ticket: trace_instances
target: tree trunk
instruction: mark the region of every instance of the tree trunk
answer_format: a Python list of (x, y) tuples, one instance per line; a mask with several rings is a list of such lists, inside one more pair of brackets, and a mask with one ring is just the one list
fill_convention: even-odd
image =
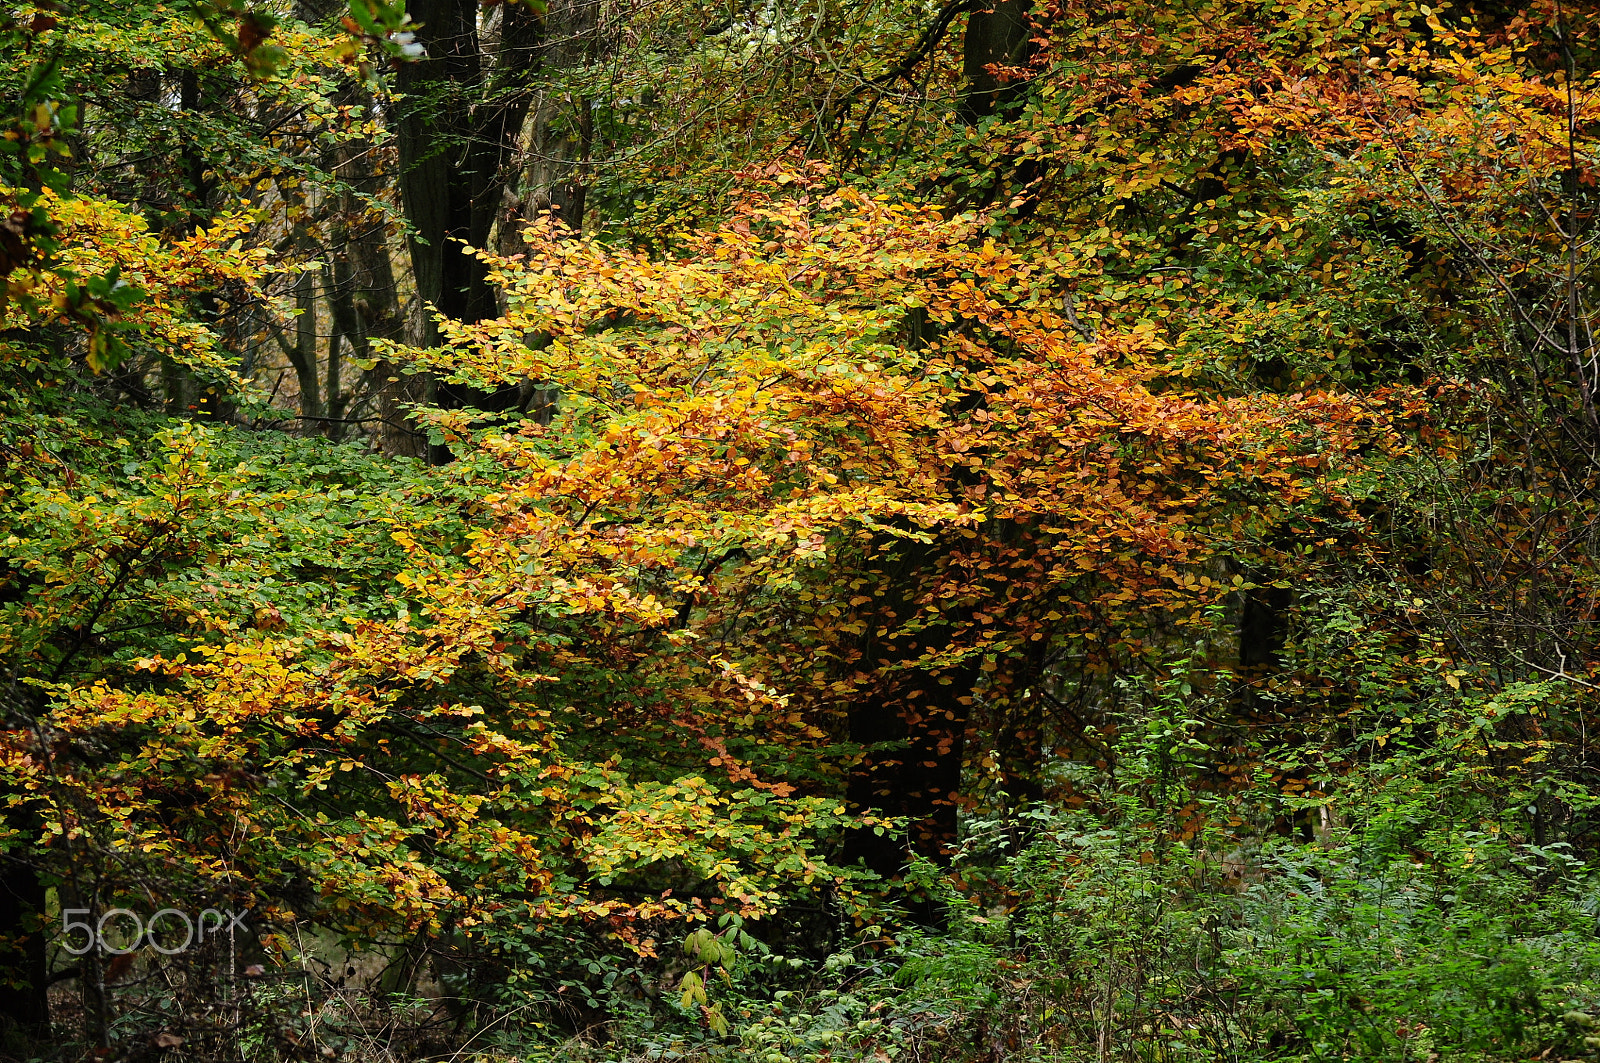
[[(524, 83), (542, 31), (542, 19), (523, 4), (498, 5), (491, 17), (495, 20), (492, 53), (483, 50), (478, 29), (478, 4), (473, 0), (414, 0), (410, 7), (428, 58), (401, 66), (399, 83), (407, 98), (399, 119), (400, 189), (406, 217), (412, 229), (410, 248), (416, 299), (407, 323), (410, 342), (423, 347), (437, 346), (440, 337), (431, 310), (467, 323), (497, 315), (496, 291), (488, 281), (486, 265), (462, 247), (486, 248), (496, 221), (530, 94)], [(438, 383), (433, 397), (442, 406), (505, 409), (520, 397), (515, 386), (490, 396), (456, 384)], [(451, 459), (446, 447), (430, 447), (429, 459), (437, 463)]]
[(314, 281), (312, 272), (302, 272), (295, 285), (295, 302), (298, 313), (295, 324), (295, 343), (285, 348), (296, 374), (299, 390), (298, 404), (302, 422), (302, 431), (320, 432), (324, 430), (325, 409), (322, 400), (317, 343)]
[[(231, 403), (214, 387), (207, 387), (188, 370), (169, 364), (165, 379), (169, 381), (168, 412), (180, 415), (191, 410), (201, 417), (225, 420), (232, 417)], [(216, 179), (210, 170), (206, 158), (193, 143), (185, 142), (181, 154), (187, 217), (184, 224), (185, 235), (190, 235), (209, 220)], [(180, 77), (180, 107), (185, 114), (204, 113), (208, 102), (197, 70), (186, 70)], [(219, 321), (218, 304), (214, 293), (206, 290), (192, 292), (197, 317), (205, 324), (215, 327)]]
[(963, 74), (966, 85), (958, 115), (965, 125), (974, 125), (1016, 98), (1021, 82), (1008, 82), (992, 68), (999, 67), (1015, 67), (1025, 65), (1032, 51), (1031, 0), (993, 0), (991, 6), (974, 11), (969, 17), (963, 41)]
[[(338, 219), (329, 250), (329, 310), (335, 332), (340, 335), (354, 360), (372, 359), (372, 340), (400, 341), (404, 336), (404, 324), (389, 246), (390, 220), (385, 209), (371, 205), (387, 186), (388, 178), (377, 165), (378, 152), (373, 142), (362, 140), (339, 145), (331, 169), (346, 187), (338, 205)], [(330, 359), (329, 416), (359, 415), (365, 404), (358, 401), (359, 393), (371, 396), (379, 423), (376, 434), (380, 448), (388, 454), (419, 457), (425, 452), (425, 437), (405, 420), (405, 405), (428, 400), (425, 376), (403, 376), (389, 360), (380, 360), (356, 395), (340, 395), (336, 409), (331, 376), (334, 367)], [(340, 95), (339, 104), (359, 107), (369, 115), (374, 104), (369, 94), (353, 86)]]
[(49, 1033), (48, 980), (46, 945), (48, 929), (44, 924), (46, 908), (46, 892), (36, 870), (22, 857), (13, 851), (0, 858), (0, 939), (0, 985), (7, 986), (0, 994), (0, 1026), (8, 1027), (29, 1042), (46, 1045)]
[[(0, 855), (0, 987), (0, 1042), (10, 1030), (27, 1044), (47, 1045), (49, 1030), (47, 941), (50, 928), (45, 925), (46, 891), (35, 866), (29, 859), (26, 845), (19, 845)], [(0, 690), (0, 723), (15, 733), (35, 732), (40, 705), (38, 690), (20, 682), (23, 673), (18, 661), (13, 658)], [(4, 823), (20, 842), (37, 835), (41, 825), (36, 814), (22, 806), (7, 811)], [(19, 601), (32, 590), (29, 579), (9, 581), (5, 598)]]
[[(849, 803), (858, 811), (876, 810), (908, 820), (905, 845), (896, 845), (867, 831), (855, 831), (846, 843), (846, 860), (858, 859), (886, 878), (897, 874), (911, 857), (920, 856), (943, 865), (956, 842), (965, 745), (981, 663), (973, 657), (943, 668), (900, 668), (897, 663), (949, 652), (957, 646), (958, 632), (971, 621), (970, 610), (956, 610), (943, 617), (943, 625), (909, 633), (898, 630), (926, 607), (918, 598), (936, 582), (949, 556), (948, 543), (901, 544), (897, 558), (878, 573), (885, 603), (869, 616), (857, 673), (876, 677), (868, 695), (850, 708), (850, 740), (866, 750), (847, 781)], [(996, 0), (992, 8), (975, 11), (969, 18), (964, 39), (964, 73), (967, 83), (957, 116), (968, 125), (995, 111), (1011, 91), (991, 67), (1025, 63), (1031, 45), (1030, 0)], [(926, 315), (914, 314), (908, 321), (908, 345), (920, 348), (932, 338)], [(937, 922), (937, 914), (925, 908), (917, 913), (926, 922)]]
[[(522, 174), (523, 190), (514, 212), (527, 222), (551, 217), (575, 232), (582, 232), (586, 208), (587, 170), (592, 149), (593, 125), (590, 100), (564, 92), (557, 79), (562, 73), (579, 68), (598, 55), (596, 15), (598, 5), (589, 0), (560, 0), (549, 7), (546, 35), (539, 48), (538, 65), (543, 78), (524, 130), (526, 165)], [(511, 226), (501, 239), (508, 251), (515, 250), (518, 235)]]
[[(1237, 624), (1237, 676), (1241, 680), (1235, 709), (1245, 718), (1257, 722), (1277, 714), (1271, 698), (1265, 696), (1265, 687), (1272, 676), (1282, 670), (1288, 632), (1288, 613), (1292, 602), (1290, 589), (1271, 586), (1272, 581), (1282, 579), (1279, 567), (1269, 558), (1260, 558), (1253, 564), (1240, 566), (1239, 573), (1252, 588), (1241, 592)], [(1282, 547), (1274, 543), (1274, 552)]]
[[(904, 668), (904, 662), (946, 653), (957, 646), (957, 634), (971, 619), (963, 609), (945, 615), (944, 624), (907, 632), (907, 623), (925, 615), (924, 593), (935, 583), (949, 544), (939, 540), (925, 545), (885, 539), (881, 546), (898, 552), (873, 574), (882, 592), (878, 606), (861, 615), (866, 627), (854, 669), (865, 689), (849, 711), (850, 741), (862, 749), (861, 759), (852, 768), (847, 783), (847, 800), (855, 812), (876, 812), (906, 820), (904, 839), (878, 834), (871, 828), (856, 829), (846, 838), (845, 861), (861, 863), (886, 878), (896, 878), (916, 856), (944, 866), (956, 841), (962, 769), (974, 687), (981, 671), (976, 658), (943, 667)], [(913, 915), (923, 922), (936, 925), (940, 917), (926, 899), (912, 899)]]

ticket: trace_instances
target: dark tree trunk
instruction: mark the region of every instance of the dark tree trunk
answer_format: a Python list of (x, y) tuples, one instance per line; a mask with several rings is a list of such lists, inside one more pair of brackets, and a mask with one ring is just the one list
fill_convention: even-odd
[[(878, 589), (879, 599), (858, 617), (865, 625), (853, 670), (866, 685), (848, 713), (850, 740), (863, 751), (847, 778), (847, 802), (856, 813), (877, 812), (906, 821), (903, 838), (861, 827), (846, 836), (845, 862), (860, 862), (888, 880), (897, 877), (915, 856), (946, 866), (958, 838), (958, 819), (967, 736), (980, 663), (971, 657), (943, 667), (905, 668), (905, 662), (943, 657), (957, 647), (960, 634), (972, 621), (971, 609), (952, 606), (927, 625), (929, 603), (946, 601), (937, 591), (951, 558), (951, 544), (937, 539), (925, 544), (886, 536), (877, 539), (865, 573)], [(937, 328), (924, 312), (913, 311), (906, 320), (906, 345), (920, 350), (932, 342)], [(909, 898), (912, 916), (926, 925), (941, 926), (942, 916), (928, 898)], [(958, 493), (964, 476), (952, 477), (951, 488)], [(978, 400), (969, 397), (959, 405), (969, 411)]]
[(1260, 571), (1250, 575), (1258, 585), (1256, 589), (1243, 592), (1238, 625), (1238, 672), (1243, 684), (1240, 709), (1247, 714), (1254, 715), (1268, 708), (1262, 690), (1271, 675), (1282, 669), (1282, 656), (1287, 640), (1287, 614), (1290, 604), (1290, 590), (1265, 585), (1272, 577)]
[(25, 1039), (44, 1044), (49, 1035), (48, 980), (46, 942), (48, 929), (44, 924), (46, 908), (46, 891), (36, 870), (14, 851), (0, 858), (0, 939), (0, 988), (0, 1025), (14, 1030)]
[[(904, 627), (922, 613), (924, 592), (936, 583), (948, 543), (884, 542), (882, 547), (896, 551), (874, 575), (883, 592), (879, 605), (862, 615), (866, 627), (855, 669), (867, 684), (849, 713), (850, 740), (864, 751), (847, 780), (847, 800), (855, 812), (875, 812), (906, 820), (904, 836), (862, 827), (846, 837), (845, 861), (859, 862), (888, 879), (898, 876), (915, 856), (944, 866), (956, 841), (963, 763), (974, 687), (980, 672), (976, 658), (938, 668), (897, 668), (901, 663), (954, 649), (958, 632), (971, 620), (966, 610), (955, 610), (936, 625), (909, 632)], [(940, 916), (925, 899), (912, 899), (913, 915), (924, 923), (937, 924)]]
[[(1235, 709), (1246, 726), (1267, 728), (1278, 743), (1297, 748), (1305, 743), (1308, 731), (1285, 712), (1291, 707), (1279, 702), (1268, 690), (1272, 677), (1284, 669), (1283, 653), (1287, 644), (1289, 612), (1292, 600), (1290, 589), (1269, 586), (1275, 574), (1272, 568), (1257, 568), (1246, 573), (1246, 579), (1257, 585), (1254, 589), (1243, 592), (1238, 624), (1238, 692)], [(1309, 808), (1288, 816), (1287, 827), (1297, 833), (1303, 842), (1310, 843), (1314, 838), (1315, 825), (1314, 812)], [(1299, 768), (1286, 776), (1303, 781), (1309, 779), (1309, 768)]]
[[(502, 4), (494, 17), (500, 20), (492, 54), (484, 51), (478, 30), (477, 0), (413, 0), (409, 10), (422, 27), (418, 36), (429, 58), (402, 66), (399, 85), (408, 98), (399, 116), (400, 189), (405, 215), (412, 228), (410, 249), (417, 300), (409, 323), (412, 343), (428, 348), (440, 340), (428, 306), (455, 320), (473, 322), (497, 315), (496, 292), (488, 282), (486, 265), (462, 247), (487, 248), (508, 179), (513, 175), (516, 140), (530, 101), (525, 79), (542, 32), (542, 19), (524, 4)], [(441, 406), (505, 409), (521, 396), (514, 386), (491, 396), (456, 384), (438, 383), (434, 397)], [(446, 447), (429, 448), (430, 461), (443, 462), (451, 458)]]
[(899, 674), (889, 687), (866, 697), (850, 711), (850, 741), (864, 748), (888, 743), (891, 747), (866, 754), (849, 778), (847, 800), (858, 810), (872, 810), (908, 820), (904, 842), (866, 830), (853, 833), (846, 846), (846, 861), (862, 860), (871, 869), (888, 877), (899, 874), (914, 855), (945, 865), (957, 837), (957, 815), (972, 689), (979, 671), (976, 663), (937, 671), (914, 670)]
[[(46, 890), (24, 844), (0, 855), (0, 1043), (8, 1029), (25, 1041), (44, 1044), (49, 1035), (47, 928), (45, 924)], [(35, 731), (40, 706), (38, 691), (19, 682), (22, 674), (14, 659), (0, 688), (0, 722), (15, 734)], [(36, 814), (24, 808), (12, 808), (4, 817), (5, 826), (21, 840), (36, 835), (41, 825)], [(30, 579), (10, 580), (5, 598), (19, 600), (31, 591)]]
[[(963, 763), (975, 688), (982, 671), (976, 657), (939, 669), (896, 667), (898, 663), (954, 650), (960, 631), (972, 621), (970, 610), (956, 609), (944, 616), (941, 623), (913, 633), (898, 630), (926, 607), (920, 597), (937, 582), (948, 559), (948, 543), (928, 544), (900, 543), (896, 559), (876, 575), (885, 596), (881, 608), (869, 615), (858, 671), (877, 677), (869, 693), (849, 710), (851, 742), (868, 748), (847, 782), (848, 801), (859, 811), (875, 809), (908, 820), (908, 835), (902, 845), (868, 831), (856, 831), (847, 841), (845, 855), (888, 877), (897, 874), (914, 855), (944, 864), (957, 840)], [(969, 15), (963, 45), (965, 88), (957, 116), (969, 126), (997, 110), (1017, 91), (991, 68), (1025, 64), (1031, 49), (1030, 0), (995, 0), (994, 5)], [(920, 348), (932, 338), (927, 316), (914, 313), (908, 321), (908, 344)], [(933, 912), (918, 912), (927, 921), (938, 921)]]
[(1026, 64), (1032, 51), (1031, 0), (994, 0), (990, 6), (976, 10), (969, 17), (963, 41), (963, 74), (966, 85), (958, 115), (965, 124), (974, 125), (1015, 98), (1021, 86), (1021, 82), (1009, 82), (995, 72), (994, 67), (1017, 67)]
[[(210, 220), (212, 199), (217, 183), (205, 157), (192, 142), (185, 141), (181, 153), (181, 161), (184, 178), (185, 235), (191, 234)], [(170, 376), (175, 394), (168, 394), (168, 412), (180, 415), (190, 410), (202, 417), (223, 420), (231, 418), (233, 410), (226, 398), (215, 386), (207, 386), (186, 369), (172, 367)], [(180, 103), (182, 111), (189, 115), (203, 114), (214, 99), (208, 100), (198, 70), (187, 70), (180, 77)], [(202, 290), (191, 293), (198, 320), (214, 327), (219, 323), (218, 303), (214, 291)]]
[(1002, 706), (987, 731), (993, 736), (1000, 774), (999, 785), (1009, 800), (1010, 807), (1020, 809), (1043, 799), (1044, 700), (1035, 687), (1045, 681), (1048, 638), (1032, 643), (1027, 657), (1009, 662), (1006, 675), (997, 678), (991, 700)]

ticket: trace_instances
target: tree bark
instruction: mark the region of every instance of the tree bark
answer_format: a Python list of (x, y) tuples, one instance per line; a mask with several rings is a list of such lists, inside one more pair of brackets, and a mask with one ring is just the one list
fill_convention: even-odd
[[(402, 66), (398, 83), (407, 98), (400, 111), (398, 134), (401, 200), (411, 229), (410, 252), (417, 300), (407, 321), (410, 342), (421, 347), (437, 346), (440, 338), (429, 307), (449, 318), (470, 323), (497, 315), (496, 289), (488, 282), (486, 265), (465, 249), (487, 247), (501, 208), (502, 192), (514, 171), (516, 140), (530, 101), (526, 80), (544, 23), (526, 4), (499, 5), (492, 52), (485, 53), (479, 33), (477, 0), (414, 0), (410, 7), (428, 58)], [(491, 395), (441, 381), (435, 387), (434, 400), (444, 407), (507, 408), (520, 397), (515, 386)], [(429, 447), (429, 459), (437, 463), (451, 460), (447, 448)]]
[[(528, 222), (551, 217), (576, 233), (582, 232), (587, 198), (587, 169), (592, 148), (593, 126), (590, 101), (564, 92), (557, 79), (564, 72), (579, 68), (596, 57), (599, 47), (596, 22), (597, 4), (592, 0), (559, 0), (550, 6), (544, 38), (539, 45), (538, 64), (543, 79), (527, 118), (524, 134), (526, 164), (522, 173), (523, 192), (514, 209), (515, 216)], [(501, 241), (508, 249), (515, 249), (518, 235), (513, 224)]]
[(1032, 53), (1031, 0), (994, 0), (990, 6), (976, 10), (969, 17), (963, 40), (963, 74), (966, 84), (958, 115), (966, 125), (974, 125), (1016, 98), (1022, 83), (1005, 81), (993, 68), (1023, 66)]
[(314, 279), (312, 272), (303, 272), (297, 280), (295, 286), (295, 303), (298, 314), (295, 324), (295, 343), (284, 347), (296, 374), (299, 391), (298, 405), (301, 415), (303, 431), (322, 432), (324, 428), (325, 409), (323, 405), (318, 356)]
[(0, 858), (0, 945), (0, 992), (0, 1026), (9, 1027), (29, 1042), (47, 1043), (50, 1026), (47, 990), (48, 980), (45, 919), (46, 891), (36, 869), (15, 852)]
[[(44, 924), (47, 905), (46, 890), (35, 865), (30, 861), (24, 844), (0, 855), (0, 1036), (9, 1030), (25, 1042), (46, 1045), (50, 1031), (47, 942), (49, 928)], [(35, 732), (40, 708), (37, 689), (21, 684), (22, 669), (14, 658), (0, 687), (0, 722), (15, 732)], [(21, 840), (37, 835), (41, 824), (36, 813), (22, 807), (9, 809), (4, 824)], [(29, 594), (31, 580), (21, 579), (10, 582), (5, 597)]]
[[(404, 338), (404, 323), (389, 245), (390, 215), (375, 203), (389, 181), (377, 165), (378, 149), (371, 141), (344, 142), (336, 150), (331, 169), (345, 187), (338, 204), (338, 219), (328, 253), (329, 278), (328, 306), (335, 333), (342, 337), (352, 359), (363, 360), (373, 358), (372, 340), (398, 341)], [(376, 437), (383, 452), (393, 455), (422, 457), (426, 438), (406, 421), (406, 405), (427, 400), (426, 377), (402, 375), (391, 362), (381, 358), (363, 384), (363, 393), (372, 395), (379, 422)], [(356, 410), (355, 396), (341, 393), (337, 397), (330, 350), (329, 416), (342, 418)], [(372, 112), (373, 99), (358, 86), (342, 92), (339, 103)]]
[[(846, 837), (845, 862), (860, 862), (888, 880), (900, 875), (911, 860), (918, 857), (946, 866), (957, 839), (962, 770), (974, 688), (980, 674), (980, 661), (971, 658), (943, 667), (904, 667), (907, 661), (948, 653), (957, 646), (957, 634), (970, 621), (969, 610), (957, 609), (943, 617), (943, 624), (908, 631), (907, 623), (926, 615), (924, 597), (936, 583), (950, 544), (938, 540), (925, 544), (884, 539), (880, 548), (896, 551), (874, 574), (882, 593), (877, 606), (860, 615), (866, 627), (853, 668), (864, 690), (848, 713), (850, 740), (863, 751), (847, 779), (847, 801), (856, 813), (874, 812), (905, 819), (905, 835), (898, 838), (860, 827)], [(912, 915), (927, 925), (937, 925), (941, 917), (927, 898), (911, 898)]]

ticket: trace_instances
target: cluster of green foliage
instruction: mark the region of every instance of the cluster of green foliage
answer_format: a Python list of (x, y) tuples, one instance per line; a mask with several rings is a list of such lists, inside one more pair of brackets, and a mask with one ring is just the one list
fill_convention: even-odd
[[(841, 927), (821, 955), (784, 955), (752, 939), (718, 994), (730, 1028), (696, 1031), (668, 1008), (621, 995), (611, 1002), (612, 1024), (579, 1037), (513, 1038), (485, 1053), (487, 1059), (861, 1061), (873, 1059), (1162, 1060), (1521, 1059), (1541, 1053), (1588, 1059), (1600, 1043), (1599, 881), (1591, 864), (1568, 842), (1532, 843), (1527, 790), (1482, 787), (1475, 723), (1465, 712), (1440, 713), (1449, 751), (1408, 727), (1394, 737), (1396, 752), (1342, 783), (1333, 801), (1297, 799), (1322, 817), (1311, 841), (1273, 832), (1273, 823), (1298, 802), (1264, 783), (1270, 771), (1293, 770), (1288, 760), (1260, 766), (1261, 784), (1220, 793), (1213, 782), (1210, 705), (1193, 695), (1190, 675), (1157, 689), (1126, 687), (1114, 723), (1115, 770), (1063, 763), (1061, 781), (1085, 799), (1076, 807), (1037, 805), (972, 816), (952, 868), (916, 864), (909, 876), (938, 898), (944, 918), (940, 928)], [(1552, 691), (1533, 686), (1514, 693), (1525, 705), (1538, 704)]]

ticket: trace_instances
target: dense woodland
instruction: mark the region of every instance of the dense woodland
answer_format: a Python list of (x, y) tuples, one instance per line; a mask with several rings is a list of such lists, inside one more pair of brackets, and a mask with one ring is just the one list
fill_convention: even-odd
[(1600, 7), (1590, 0), (792, 0), (38, 0), (1, 11), (0, 268), (0, 1058), (19, 1060), (905, 1063), (1589, 1060), (1600, 1049), (1600, 489)]

